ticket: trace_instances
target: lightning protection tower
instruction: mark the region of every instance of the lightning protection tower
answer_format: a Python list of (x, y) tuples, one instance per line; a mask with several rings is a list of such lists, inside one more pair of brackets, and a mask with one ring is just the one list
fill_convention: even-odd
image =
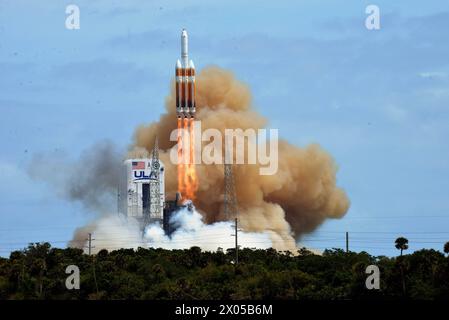
[(229, 220), (237, 218), (238, 212), (237, 199), (235, 189), (235, 183), (232, 164), (225, 163), (224, 166), (224, 208), (225, 220)]

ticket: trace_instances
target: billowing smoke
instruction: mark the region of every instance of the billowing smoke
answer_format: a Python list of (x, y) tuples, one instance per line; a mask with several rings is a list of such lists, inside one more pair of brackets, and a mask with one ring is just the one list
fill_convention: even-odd
[[(274, 248), (294, 250), (296, 241), (302, 235), (313, 231), (328, 218), (341, 218), (349, 209), (349, 200), (344, 191), (336, 186), (336, 175), (337, 167), (331, 156), (316, 144), (301, 149), (281, 139), (279, 143), (279, 169), (276, 175), (259, 175), (259, 165), (235, 165), (234, 168), (241, 226), (244, 230), (251, 232), (271, 231)], [(203, 70), (197, 77), (197, 120), (201, 120), (202, 129), (216, 128), (223, 134), (225, 129), (236, 128), (257, 130), (266, 126), (267, 120), (253, 109), (250, 91), (246, 85), (235, 79), (232, 73), (217, 67), (210, 67)], [(174, 195), (177, 189), (176, 166), (171, 163), (169, 157), (169, 149), (176, 143), (169, 141), (170, 132), (176, 128), (175, 101), (174, 85), (166, 102), (166, 113), (162, 115), (159, 122), (139, 127), (135, 132), (133, 145), (130, 149), (130, 156), (143, 149), (151, 150), (156, 135), (158, 135), (161, 148), (166, 150), (159, 155), (166, 166), (166, 187), (169, 195)], [(222, 165), (197, 165), (197, 173), (199, 180), (199, 187), (195, 204), (207, 223), (223, 220), (224, 173)]]
[(89, 224), (77, 229), (73, 238), (69, 245), (70, 247), (74, 247), (87, 249), (86, 239), (88, 239), (88, 235), (90, 232), (93, 236), (94, 247), (92, 252), (96, 253), (102, 249), (111, 250), (116, 250), (122, 248), (131, 248), (146, 247), (146, 243), (142, 237), (142, 233), (139, 225), (137, 221), (132, 219), (125, 220), (116, 215), (111, 214), (109, 215), (103, 215)]
[(119, 179), (119, 170), (122, 164), (124, 158), (123, 151), (119, 150), (111, 141), (103, 141), (97, 143), (82, 153), (79, 159), (73, 160), (69, 159), (66, 155), (58, 151), (45, 154), (43, 153), (34, 155), (28, 169), (28, 173), (30, 177), (36, 180), (44, 181), (52, 185), (59, 196), (68, 200), (80, 202), (86, 209), (103, 214), (110, 212), (116, 208), (116, 196)]
[[(132, 218), (125, 220), (116, 215), (104, 216), (91, 224), (77, 230), (76, 235), (69, 245), (73, 247), (84, 247), (89, 232), (95, 235), (95, 246), (92, 250), (93, 254), (103, 249), (110, 250), (114, 250), (122, 248), (130, 248), (137, 249), (138, 247), (149, 248), (149, 247), (171, 249), (187, 249), (193, 246), (201, 247), (204, 250), (215, 251), (220, 247), (225, 250), (234, 247), (234, 240), (230, 235), (235, 231), (232, 222), (228, 221), (219, 222), (212, 224), (204, 224), (202, 215), (194, 210), (190, 212), (187, 208), (183, 208), (174, 214), (171, 220), (173, 224), (179, 226), (170, 237), (166, 236), (162, 227), (158, 224), (149, 225), (144, 232), (143, 236), (138, 222)], [(245, 247), (269, 248), (273, 246), (269, 232), (261, 233), (239, 232), (240, 244)]]
[[(335, 184), (337, 167), (331, 156), (315, 143), (302, 149), (282, 140), (279, 143), (279, 169), (275, 175), (259, 175), (259, 165), (234, 165), (234, 171), (239, 209), (240, 227), (256, 239), (251, 247), (264, 247), (268, 245), (280, 250), (296, 250), (296, 243), (302, 235), (312, 232), (328, 218), (342, 218), (349, 208), (349, 201), (346, 193)], [(211, 241), (207, 240), (208, 236), (221, 236), (214, 233), (227, 229), (224, 245), (233, 239), (229, 236), (229, 222), (225, 222), (223, 201), (224, 187), (224, 174), (223, 165), (196, 165), (199, 184), (195, 202), (198, 212), (187, 218), (183, 214), (176, 216), (181, 220), (179, 232), (170, 240), (163, 236), (161, 229), (154, 226), (148, 229), (142, 241), (138, 227), (130, 224), (125, 227), (118, 217), (106, 216), (76, 231), (71, 246), (83, 247), (88, 232), (95, 233), (96, 238), (107, 238), (104, 245), (99, 241), (95, 243), (96, 248), (154, 246), (173, 248), (195, 245), (210, 248)], [(217, 67), (209, 67), (200, 72), (197, 78), (197, 120), (201, 120), (202, 129), (216, 128), (223, 133), (225, 129), (239, 128), (244, 130), (264, 128), (268, 121), (253, 109), (250, 91), (246, 85), (235, 79), (232, 73)], [(81, 201), (86, 207), (97, 210), (114, 207), (121, 155), (112, 144), (100, 144), (82, 156), (79, 162), (67, 164), (59, 160), (61, 166), (67, 169), (69, 178), (55, 177), (53, 182), (65, 186), (63, 195), (69, 199)], [(175, 110), (175, 93), (172, 85), (171, 93), (166, 100), (166, 111), (157, 122), (138, 127), (134, 135), (134, 141), (129, 148), (128, 157), (138, 158), (148, 156), (157, 135), (159, 140), (160, 156), (166, 167), (166, 191), (168, 198), (174, 198), (177, 188), (177, 167), (169, 160), (169, 152), (176, 142), (169, 141), (170, 134), (177, 126)], [(34, 160), (32, 175), (48, 180), (47, 168), (54, 167), (54, 160), (41, 157)], [(186, 237), (191, 237), (193, 242), (185, 241)], [(117, 234), (124, 239), (118, 242)]]

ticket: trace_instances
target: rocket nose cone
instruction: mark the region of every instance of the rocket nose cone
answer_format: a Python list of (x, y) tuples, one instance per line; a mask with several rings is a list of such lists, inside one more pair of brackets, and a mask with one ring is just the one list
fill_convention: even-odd
[(190, 60), (189, 66), (191, 69), (195, 69), (195, 68), (194, 64), (192, 60)]
[(181, 64), (180, 60), (178, 59), (176, 63), (176, 68), (179, 69), (182, 67)]
[(182, 29), (182, 33), (181, 36), (183, 37), (187, 37), (187, 33), (186, 29)]

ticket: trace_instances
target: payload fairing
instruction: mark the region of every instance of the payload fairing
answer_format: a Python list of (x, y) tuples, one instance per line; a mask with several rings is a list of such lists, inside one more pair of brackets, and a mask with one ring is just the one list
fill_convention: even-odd
[(187, 31), (183, 28), (181, 35), (181, 60), (178, 59), (176, 65), (176, 112), (178, 118), (194, 118), (196, 110), (195, 93), (195, 68), (192, 60), (189, 61), (188, 56), (188, 36)]

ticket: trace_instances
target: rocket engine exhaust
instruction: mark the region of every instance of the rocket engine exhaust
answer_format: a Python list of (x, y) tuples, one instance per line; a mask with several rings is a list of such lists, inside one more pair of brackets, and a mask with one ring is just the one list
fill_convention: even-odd
[[(195, 201), (195, 207), (202, 223), (193, 231), (186, 227), (185, 233), (191, 232), (191, 236), (214, 232), (225, 222), (223, 202), (224, 186), (224, 174), (222, 165), (195, 164), (194, 152), (186, 152), (193, 149), (195, 139), (188, 139), (192, 134), (194, 119), (200, 120), (203, 130), (212, 128), (224, 135), (225, 129), (261, 129), (266, 127), (267, 120), (253, 108), (250, 89), (229, 71), (218, 67), (206, 67), (195, 77), (193, 62), (188, 62), (187, 41), (187, 32), (183, 31), (181, 38), (181, 58), (176, 65), (176, 80), (172, 84), (171, 92), (166, 100), (166, 111), (157, 122), (137, 127), (126, 158), (145, 158), (153, 148), (156, 136), (159, 137), (159, 157), (165, 165), (165, 187), (167, 196), (173, 198), (178, 190), (183, 197)], [(259, 175), (259, 165), (234, 165), (235, 185), (239, 208), (239, 227), (244, 231), (258, 234), (267, 232), (272, 245), (276, 250), (289, 250), (293, 252), (297, 249), (296, 244), (304, 234), (312, 232), (328, 219), (342, 218), (350, 207), (350, 201), (344, 190), (337, 185), (337, 166), (331, 156), (317, 144), (299, 147), (281, 139), (279, 143), (279, 169), (275, 175)], [(122, 154), (117, 152), (114, 145), (97, 145), (83, 157), (74, 163), (59, 159), (62, 176), (55, 176), (54, 167), (55, 156), (34, 158), (31, 169), (33, 177), (50, 182), (66, 199), (83, 203), (86, 207), (95, 211), (107, 221), (117, 214), (104, 215), (107, 210), (102, 207), (107, 204), (110, 213), (115, 212), (114, 207)], [(75, 233), (73, 246), (84, 247), (86, 234), (98, 230), (100, 222), (95, 221)], [(178, 129), (177, 141), (179, 165), (170, 161), (170, 154), (176, 142), (169, 140), (172, 130)], [(194, 242), (206, 249), (218, 244), (207, 237), (207, 243)], [(105, 226), (112, 238), (119, 233), (111, 226)], [(251, 240), (251, 247), (257, 247), (263, 239)], [(110, 245), (126, 247), (132, 244), (127, 241)], [(108, 247), (106, 242), (97, 245), (97, 249)], [(179, 239), (173, 246), (186, 244)], [(189, 159), (183, 159), (183, 154), (189, 154)], [(164, 246), (162, 241), (153, 246)], [(132, 233), (142, 236), (139, 231)], [(230, 238), (228, 230), (225, 237)], [(195, 90), (195, 81), (199, 84)]]
[[(238, 200), (240, 225), (243, 230), (250, 232), (260, 232), (269, 231), (273, 242), (273, 247), (279, 250), (296, 250), (296, 242), (305, 234), (310, 233), (328, 219), (337, 219), (343, 217), (349, 208), (350, 202), (344, 190), (337, 185), (337, 167), (331, 155), (316, 144), (303, 147), (298, 147), (280, 138), (279, 145), (279, 171), (274, 175), (259, 175), (259, 165), (237, 165), (233, 167), (236, 180), (236, 191)], [(157, 122), (138, 127), (134, 135), (134, 142), (127, 157), (137, 156), (142, 148), (148, 151), (152, 149), (155, 135), (160, 136), (160, 158), (166, 165), (166, 193), (173, 197), (179, 189), (185, 197), (192, 196), (186, 188), (189, 175), (194, 177), (199, 184), (189, 184), (190, 190), (194, 190), (195, 206), (202, 215), (205, 222), (209, 224), (225, 220), (223, 203), (224, 185), (223, 165), (197, 164), (192, 174), (185, 163), (178, 166), (170, 162), (170, 150), (177, 143), (169, 140), (170, 134), (176, 128), (178, 120), (178, 128), (184, 128), (184, 117), (180, 123), (175, 107), (178, 97), (175, 82), (166, 103), (166, 111)], [(204, 131), (210, 128), (218, 130), (224, 135), (225, 130), (239, 128), (243, 130), (250, 129), (258, 130), (266, 127), (267, 120), (254, 109), (250, 90), (247, 85), (238, 80), (230, 71), (214, 66), (205, 68), (196, 76), (197, 88), (195, 99), (198, 108), (194, 118), (200, 121)]]

